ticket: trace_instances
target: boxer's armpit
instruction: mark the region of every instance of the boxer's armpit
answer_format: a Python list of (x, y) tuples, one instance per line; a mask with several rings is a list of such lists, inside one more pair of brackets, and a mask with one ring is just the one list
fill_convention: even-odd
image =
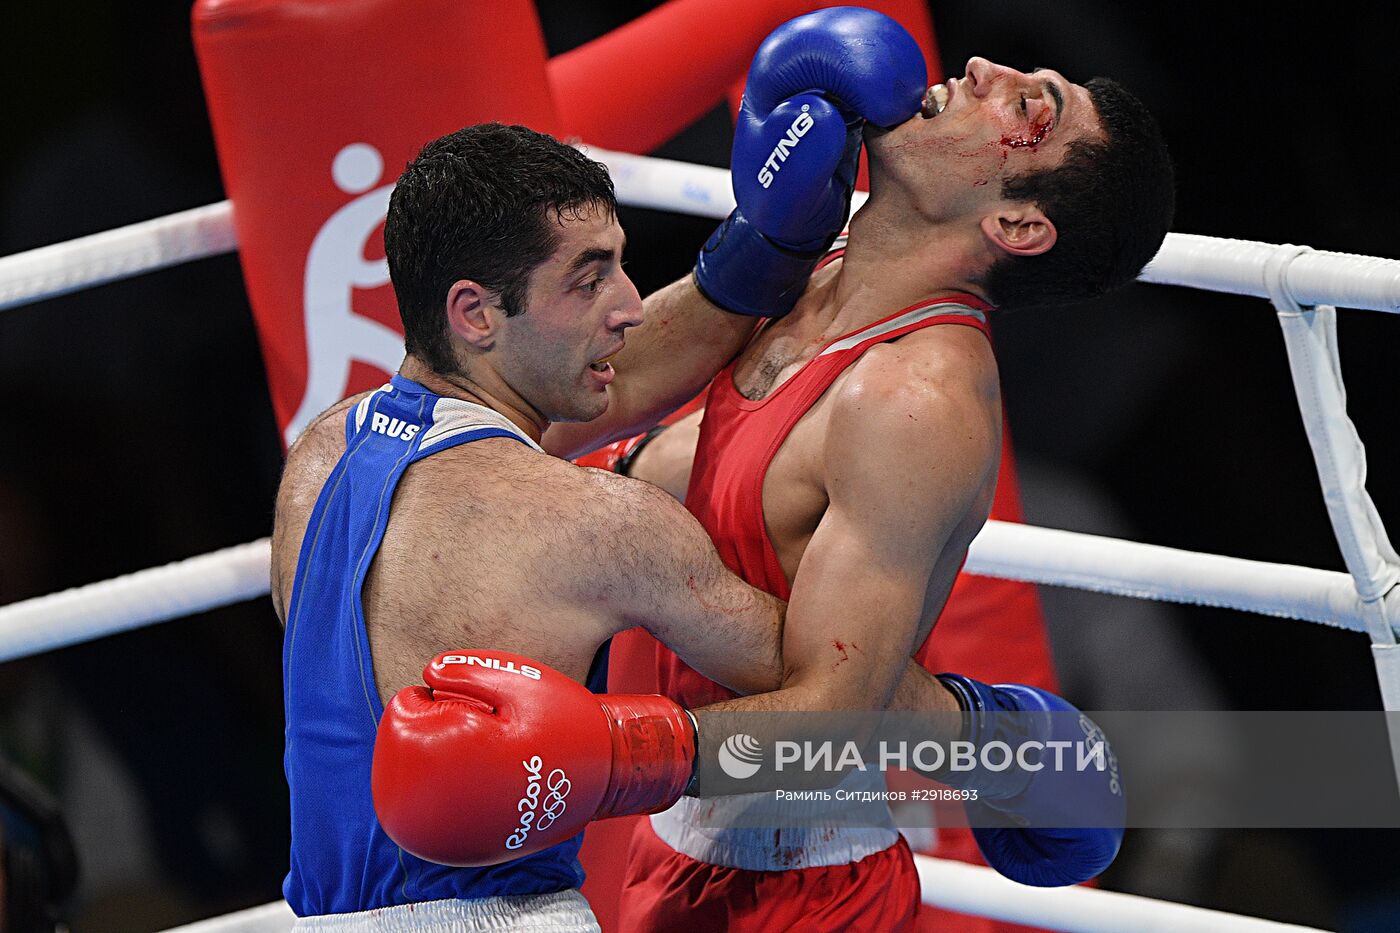
[(745, 583), (726, 569), (700, 524), (673, 498), (649, 484), (590, 470), (590, 478), (606, 493), (590, 503), (596, 512), (590, 525), (611, 538), (606, 544), (607, 559), (590, 582), (586, 598), (602, 601), (616, 614), (621, 628), (641, 625), (701, 673), (741, 694), (775, 689), (782, 681), (780, 647), (784, 602)]

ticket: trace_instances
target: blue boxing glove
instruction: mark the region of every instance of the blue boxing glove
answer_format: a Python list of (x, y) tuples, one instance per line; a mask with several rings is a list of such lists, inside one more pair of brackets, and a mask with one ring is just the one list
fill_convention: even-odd
[(695, 284), (710, 301), (733, 312), (759, 316), (782, 316), (794, 306), (818, 261), (845, 223), (858, 168), (862, 129), (867, 120), (883, 127), (900, 123), (919, 112), (928, 79), (922, 55), (911, 35), (886, 15), (860, 8), (839, 6), (798, 17), (780, 26), (761, 45), (753, 61), (736, 122), (731, 171), (737, 207), (701, 250), (695, 272)]
[[(1008, 878), (1032, 886), (1055, 886), (1081, 883), (1097, 875), (1110, 865), (1120, 848), (1126, 819), (1126, 804), (1116, 759), (1100, 727), (1062, 698), (1034, 687), (1016, 684), (988, 685), (957, 674), (940, 674), (937, 679), (952, 691), (965, 713), (965, 737), (979, 751), (991, 742), (1004, 742), (1013, 751), (1030, 742), (1028, 760), (1040, 768), (1036, 771), (1014, 767), (991, 771), (980, 756), (971, 771), (946, 770), (930, 776), (955, 788), (978, 790), (978, 800), (964, 804), (977, 842), (988, 863)], [(1102, 771), (1091, 763), (1082, 770), (1077, 767), (1080, 747), (1093, 748), (1102, 742)], [(1063, 767), (1057, 767), (1053, 742), (1061, 743)]]

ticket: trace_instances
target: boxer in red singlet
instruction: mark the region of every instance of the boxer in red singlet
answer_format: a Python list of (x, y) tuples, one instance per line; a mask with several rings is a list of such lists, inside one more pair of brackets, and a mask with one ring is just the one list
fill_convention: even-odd
[[(755, 807), (772, 806), (776, 823), (797, 823), (769, 794), (708, 801), (686, 799), (637, 827), (620, 910), (625, 929), (664, 929), (683, 917), (705, 929), (782, 929), (804, 922), (823, 929), (912, 929), (920, 890), (907, 847), (882, 807), (872, 809), (872, 822), (882, 818), (885, 824), (856, 829), (795, 827), (761, 835), (753, 830), (715, 831), (711, 823), (726, 807), (751, 819)], [(795, 563), (820, 520), (820, 468), (811, 470), (832, 412), (818, 403), (839, 379), (871, 349), (922, 332), (947, 332), (956, 354), (978, 356), (986, 341), (988, 304), (968, 293), (952, 292), (918, 303), (813, 347), (788, 378), (774, 386), (775, 365), (760, 361), (742, 373), (753, 347), (762, 345), (764, 336), (715, 380), (708, 394), (686, 502), (716, 543), (723, 561), (748, 582), (787, 601), (792, 599), (797, 566), (784, 566), (784, 557)], [(970, 507), (948, 559), (934, 561), (936, 581), (923, 569), (923, 589), (940, 588), (920, 602), (940, 607), (971, 538), (986, 517), (995, 469), (1000, 415), (993, 378), (978, 385), (979, 449), (973, 457), (981, 466)], [(625, 689), (662, 693), (689, 707), (708, 706), (735, 695), (690, 669), (663, 645), (653, 643), (655, 681), (629, 683)], [(878, 899), (850, 897), (868, 878), (880, 878)], [(831, 646), (838, 659), (862, 651), (860, 640), (838, 649), (836, 637)], [(819, 271), (813, 282), (832, 281), (843, 251), (836, 251), (830, 271)], [(621, 655), (636, 650), (621, 641), (645, 636), (626, 632), (614, 649)], [(833, 801), (826, 806), (849, 810), (850, 803)], [(747, 394), (736, 385), (736, 376), (751, 389)]]
[[(989, 308), (1089, 298), (1131, 280), (1156, 251), (1171, 221), (1170, 164), (1142, 105), (1109, 81), (1073, 86), (1055, 72), (1018, 73), (975, 58), (962, 79), (930, 89), (923, 116), (884, 131), (865, 126), (873, 194), (853, 221), (847, 251), (808, 280), (806, 258), (750, 234), (755, 223), (737, 210), (702, 250), (695, 280), (708, 300), (757, 314), (769, 297), (792, 315), (760, 330), (712, 387), (687, 500), (733, 571), (789, 599), (780, 689), (728, 699), (672, 663), (661, 671), (679, 700), (704, 707), (690, 711), (663, 697), (594, 696), (564, 673), (510, 652), (443, 653), (424, 670), (430, 687), (406, 687), (386, 707), (374, 750), (374, 806), (390, 837), (407, 850), (451, 865), (489, 866), (558, 842), (589, 819), (648, 811), (654, 832), (640, 832), (632, 886), (622, 899), (629, 929), (902, 929), (911, 926), (918, 897), (912, 862), (885, 809), (851, 809), (851, 798), (883, 805), (878, 772), (852, 770), (837, 793), (778, 811), (768, 800), (726, 799), (723, 715), (731, 712), (879, 710), (891, 702), (910, 657), (932, 628), (993, 496), (1001, 423), (997, 372), (985, 329)], [(990, 864), (1022, 884), (1055, 885), (1085, 881), (1111, 863), (1121, 841), (1125, 814), (1120, 777), (1108, 751), (1108, 769), (937, 770), (940, 780), (978, 793), (965, 808), (997, 818), (973, 831)], [(1065, 700), (1025, 684), (988, 685), (959, 674), (942, 674), (911, 709), (962, 711), (959, 734), (972, 744), (1085, 739), (1106, 749), (1101, 731)], [(552, 801), (538, 823), (531, 793), (518, 827), (513, 822), (522, 754), (537, 773), (549, 748)], [(754, 301), (748, 252), (784, 261), (808, 283)], [(774, 112), (793, 135), (833, 104), (791, 97)], [(985, 712), (1037, 713), (1009, 725)], [(839, 164), (853, 152), (849, 120)], [(794, 20), (788, 35), (808, 37), (806, 23)], [(866, 48), (858, 33), (841, 54)], [(606, 441), (607, 422), (585, 432)]]
[[(915, 654), (915, 660), (928, 671), (959, 670), (983, 679), (1024, 683), (1056, 692), (1058, 683), (1036, 588), (1029, 583), (960, 573), (935, 629)], [(703, 394), (647, 433), (612, 444), (578, 460), (579, 464), (602, 468), (656, 485), (683, 502), (689, 485), (703, 414)], [(621, 693), (659, 690), (656, 641), (632, 633), (619, 640), (612, 653), (610, 689)], [(962, 825), (937, 825), (932, 835), (909, 835), (912, 850), (976, 864), (986, 864), (969, 829)], [(929, 932), (955, 928), (962, 933), (1017, 933), (1031, 928), (982, 917), (958, 915), (924, 904), (919, 907), (916, 930)], [(1021, 509), (1009, 450), (1005, 447), (990, 517), (994, 520), (1021, 521)], [(933, 804), (909, 803), (895, 813), (896, 821), (928, 810), (907, 825), (922, 826), (934, 809)], [(838, 243), (830, 258), (836, 258), (843, 243)]]
[[(997, 375), (985, 324), (993, 305), (1009, 307), (1087, 298), (1131, 277), (1149, 259), (1171, 222), (1170, 170), (1163, 154), (1132, 167), (1104, 155), (1125, 139), (1152, 150), (1150, 119), (1110, 81), (1074, 86), (1052, 71), (1023, 74), (976, 58), (917, 118), (891, 131), (867, 133), (872, 195), (852, 222), (849, 247), (816, 273), (791, 315), (764, 326), (710, 388), (685, 504), (710, 532), (726, 565), (752, 584), (790, 601), (783, 653), (790, 669), (825, 659), (831, 676), (810, 691), (814, 709), (871, 708), (888, 700), (894, 684), (882, 672), (923, 642), (946, 600), (970, 541), (987, 516), (996, 477), (1001, 420)], [(622, 898), (623, 929), (910, 929), (919, 890), (907, 850), (888, 817), (860, 830), (821, 826), (807, 801), (800, 819), (759, 797), (688, 799), (638, 825)], [(626, 634), (614, 645), (616, 670), (650, 649), (651, 663), (611, 689), (665, 693), (686, 707), (729, 706), (734, 695), (691, 671), (670, 652)], [(772, 808), (777, 832), (719, 827), (728, 811), (751, 827), (758, 807)], [(759, 709), (752, 697), (734, 708)]]

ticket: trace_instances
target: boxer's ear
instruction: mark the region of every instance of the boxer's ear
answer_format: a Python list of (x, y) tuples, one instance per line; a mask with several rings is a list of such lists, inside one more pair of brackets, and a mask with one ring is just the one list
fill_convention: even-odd
[(453, 334), (475, 349), (484, 351), (491, 349), (494, 344), (500, 321), (504, 316), (495, 292), (472, 280), (458, 280), (450, 286), (445, 303), (445, 311), (449, 328)]
[(1015, 256), (1033, 256), (1042, 254), (1052, 248), (1057, 238), (1057, 231), (1052, 221), (1038, 207), (1028, 204), (1011, 204), (983, 217), (980, 227), (985, 237), (999, 250)]

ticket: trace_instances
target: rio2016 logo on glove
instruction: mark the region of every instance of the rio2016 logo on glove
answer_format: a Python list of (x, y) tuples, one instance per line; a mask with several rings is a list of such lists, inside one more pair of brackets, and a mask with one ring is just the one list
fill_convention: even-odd
[(762, 750), (760, 743), (750, 735), (740, 733), (728, 737), (722, 745), (718, 752), (719, 763), (725, 774), (734, 779), (745, 779), (753, 776), (761, 768)]
[[(517, 850), (525, 844), (532, 829), (547, 830), (566, 810), (565, 799), (571, 791), (571, 783), (562, 769), (553, 769), (546, 779), (542, 777), (543, 766), (541, 757), (537, 755), (522, 763), (527, 775), (526, 791), (516, 806), (521, 815), (518, 827), (506, 838), (505, 847), (510, 850)], [(542, 788), (548, 790), (541, 801)]]
[(541, 672), (536, 668), (529, 665), (521, 665), (518, 669), (512, 660), (503, 662), (497, 658), (485, 658), (469, 655), (443, 655), (440, 662), (444, 665), (455, 664), (462, 664), (480, 666), (496, 670), (514, 673), (537, 681), (541, 679)]
[(794, 119), (783, 137), (777, 144), (757, 174), (757, 178), (762, 188), (767, 189), (772, 183), (783, 162), (788, 158), (790, 151), (798, 145), (801, 139), (813, 127), (814, 122), (809, 112), (811, 106), (803, 104), (799, 113)]

